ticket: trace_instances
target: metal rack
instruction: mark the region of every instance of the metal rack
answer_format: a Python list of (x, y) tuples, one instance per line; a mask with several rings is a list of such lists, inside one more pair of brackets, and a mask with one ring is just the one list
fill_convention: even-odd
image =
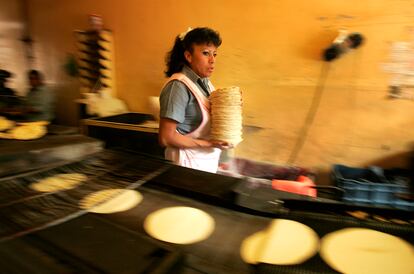
[[(22, 174), (0, 180), (0, 190), (2, 194), (0, 198), (0, 242), (15, 237), (53, 225), (58, 224), (86, 213), (86, 211), (79, 208), (78, 203), (82, 198), (91, 193), (109, 188), (135, 189), (144, 183), (162, 173), (171, 166), (164, 161), (153, 159), (141, 155), (123, 152), (107, 151), (96, 154), (78, 162), (69, 163), (59, 167), (47, 168), (40, 171)], [(63, 173), (82, 173), (88, 177), (87, 181), (72, 189), (47, 193), (41, 193), (31, 189), (30, 185), (42, 179)]]

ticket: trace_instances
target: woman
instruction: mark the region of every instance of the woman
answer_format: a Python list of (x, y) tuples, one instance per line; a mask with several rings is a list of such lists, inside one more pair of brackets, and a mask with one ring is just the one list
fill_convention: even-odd
[(217, 49), (221, 44), (221, 38), (217, 32), (208, 28), (196, 28), (184, 34), (177, 36), (173, 48), (168, 54), (166, 59), (167, 69), (165, 73), (168, 79), (160, 95), (160, 117), (159, 140), (160, 144), (166, 147), (165, 156), (176, 164), (182, 166), (215, 173), (217, 170), (221, 149), (230, 148), (229, 144), (223, 141), (213, 140), (208, 139), (210, 128), (210, 104), (208, 98), (214, 88), (208, 78), (214, 72)]

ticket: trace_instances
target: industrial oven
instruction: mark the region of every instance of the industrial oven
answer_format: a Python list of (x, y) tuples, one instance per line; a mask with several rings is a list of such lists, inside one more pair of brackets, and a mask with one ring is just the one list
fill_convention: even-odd
[[(236, 178), (179, 167), (157, 157), (125, 150), (104, 150), (82, 158), (59, 165), (3, 178), (0, 182), (0, 272), (8, 273), (220, 273), (338, 273), (323, 261), (318, 254), (301, 264), (285, 266), (265, 264), (249, 265), (241, 259), (239, 250), (243, 239), (268, 225), (271, 219), (280, 218), (297, 221), (307, 225), (316, 231), (319, 237), (336, 230), (348, 227), (360, 227), (373, 229), (399, 237), (414, 245), (414, 232), (412, 212), (398, 209), (359, 206), (323, 198), (305, 197), (270, 189), (268, 185), (245, 178)], [(181, 205), (198, 208), (213, 216), (216, 224), (214, 233), (206, 240), (190, 245), (171, 244), (153, 239), (143, 230), (143, 223), (147, 215), (161, 208)], [(130, 210), (113, 214), (101, 214), (89, 213), (79, 207), (79, 200), (90, 192), (113, 187), (138, 190), (143, 196), (143, 202)], [(58, 174), (73, 172), (85, 174), (89, 179), (84, 185), (71, 189), (46, 193), (39, 193), (29, 187), (33, 182)], [(356, 218), (346, 213), (353, 210), (362, 210), (370, 216), (381, 215), (387, 220), (398, 219), (400, 223), (367, 218)]]

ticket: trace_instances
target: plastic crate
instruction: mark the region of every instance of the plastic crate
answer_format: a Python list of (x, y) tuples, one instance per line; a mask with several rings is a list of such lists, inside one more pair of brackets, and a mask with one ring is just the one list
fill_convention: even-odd
[(340, 187), (344, 190), (343, 201), (356, 204), (375, 205), (384, 206), (407, 210), (414, 210), (414, 202), (407, 201), (399, 198), (397, 195), (407, 193), (409, 192), (408, 180), (394, 180), (386, 178), (379, 168), (355, 168), (337, 164), (332, 167), (332, 179), (336, 186)]

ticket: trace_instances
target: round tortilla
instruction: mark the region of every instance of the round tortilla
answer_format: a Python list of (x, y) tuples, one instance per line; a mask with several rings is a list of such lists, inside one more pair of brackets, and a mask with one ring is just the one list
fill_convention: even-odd
[(87, 180), (87, 176), (83, 174), (77, 173), (67, 173), (63, 174), (60, 174), (43, 179), (30, 185), (30, 188), (40, 192), (52, 192), (71, 189), (74, 188), (83, 182)]
[(260, 252), (261, 245), (263, 242), (266, 235), (266, 231), (260, 231), (251, 235), (244, 240), (243, 240), (240, 251), (240, 254), (242, 258), (246, 263), (253, 264), (257, 264), (258, 262), (258, 255)]
[(94, 213), (108, 214), (113, 213), (125, 211), (130, 209), (136, 206), (143, 200), (143, 196), (138, 192), (134, 190), (122, 189), (108, 189), (106, 190), (99, 191), (88, 195), (81, 200), (79, 204), (81, 208)]
[(46, 126), (39, 125), (33, 124), (35, 125), (24, 125), (15, 127), (8, 132), (7, 133), (10, 137), (11, 139), (22, 140), (31, 140), (40, 138), (47, 134), (47, 130)]
[(7, 119), (4, 117), (0, 116), (0, 131), (4, 131), (9, 129), (15, 126), (15, 122)]
[(209, 237), (214, 230), (215, 225), (215, 221), (210, 215), (203, 211), (195, 208), (187, 207), (171, 207), (158, 210), (148, 215), (144, 223), (144, 228), (147, 233), (154, 238), (163, 241), (178, 244), (192, 244), (204, 240)]
[(240, 251), (241, 256), (244, 261), (251, 264), (262, 263), (281, 265), (287, 265), (300, 264), (313, 256), (317, 253), (319, 245), (319, 236), (309, 227), (296, 221), (281, 219), (274, 219), (267, 229), (253, 234), (245, 239), (242, 243)]
[(343, 273), (374, 273), (379, 274), (384, 273), (414, 273), (414, 249), (412, 245), (398, 237), (370, 229), (362, 228), (346, 228), (328, 234), (322, 238), (320, 254), (326, 263), (336, 270)]
[(0, 138), (5, 139), (12, 139), (12, 135), (11, 137), (10, 135), (6, 133), (0, 132)]

